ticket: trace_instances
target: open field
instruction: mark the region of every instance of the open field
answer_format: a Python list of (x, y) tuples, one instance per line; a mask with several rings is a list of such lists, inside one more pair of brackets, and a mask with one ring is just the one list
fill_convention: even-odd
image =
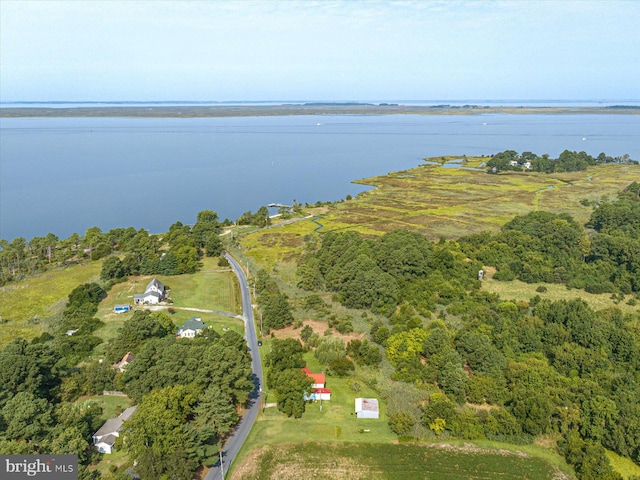
[(66, 304), (69, 293), (79, 285), (97, 280), (100, 274), (102, 261), (81, 264), (62, 269), (51, 270), (36, 276), (0, 288), (0, 347), (17, 337), (22, 337), (26, 339), (32, 339), (47, 330), (48, 325), (44, 317), (50, 316), (63, 310)]
[[(218, 267), (217, 258), (202, 258), (203, 268), (195, 274), (166, 277), (165, 284), (171, 289), (170, 296), (175, 307), (192, 307), (241, 314), (241, 303), (236, 278), (231, 269)], [(141, 293), (145, 289), (146, 283), (142, 288)]]
[(99, 395), (97, 396), (84, 396), (78, 399), (75, 403), (84, 404), (89, 402), (98, 403), (103, 409), (102, 419), (105, 421), (116, 416), (116, 411), (119, 406), (122, 412), (123, 411), (132, 405), (132, 401), (128, 397), (122, 396)]
[[(212, 325), (219, 333), (224, 328), (229, 328), (243, 334), (244, 332), (242, 321), (231, 317), (208, 312), (201, 312), (187, 309), (198, 309), (239, 314), (241, 313), (239, 294), (236, 277), (229, 269), (220, 269), (217, 265), (217, 259), (205, 258), (203, 269), (195, 274), (166, 277), (157, 277), (171, 290), (170, 296), (174, 301), (172, 319), (176, 327), (192, 316), (200, 316), (205, 323)], [(117, 314), (113, 313), (113, 307), (117, 304), (133, 304), (133, 294), (142, 293), (153, 276), (130, 277), (124, 282), (114, 285), (107, 298), (100, 303), (97, 317), (106, 323), (95, 333), (106, 341), (117, 336), (117, 331), (127, 319), (132, 316), (133, 312)], [(136, 309), (150, 308), (167, 310), (167, 307), (145, 306), (135, 306)], [(96, 348), (96, 354), (101, 354), (103, 345)]]
[[(482, 285), (482, 289), (491, 293), (497, 293), (505, 300), (528, 301), (537, 295), (544, 299), (553, 301), (562, 300), (569, 300), (575, 298), (580, 298), (590, 305), (595, 311), (613, 307), (619, 308), (624, 313), (640, 312), (640, 305), (632, 306), (627, 304), (626, 301), (617, 302), (612, 299), (610, 293), (596, 294), (588, 293), (583, 290), (569, 289), (564, 285), (558, 284), (534, 283), (530, 284), (517, 280), (505, 282), (493, 280), (491, 275), (487, 275)], [(538, 286), (546, 286), (547, 292), (541, 293), (535, 291)], [(634, 298), (628, 294), (627, 299)]]
[(269, 445), (255, 451), (235, 468), (231, 476), (231, 480), (265, 480), (269, 479), (288, 480), (304, 478), (322, 478), (336, 480), (380, 479), (387, 480), (423, 480), (427, 479), (468, 480), (492, 480), (497, 478), (507, 480), (558, 480), (572, 478), (542, 458), (519, 451), (503, 449), (497, 446), (493, 448), (481, 448), (471, 443), (405, 444), (325, 443), (314, 442), (310, 431), (308, 443)]

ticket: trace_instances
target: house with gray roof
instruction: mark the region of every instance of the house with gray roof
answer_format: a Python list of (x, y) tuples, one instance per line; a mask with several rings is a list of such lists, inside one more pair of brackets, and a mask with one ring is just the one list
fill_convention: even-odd
[(139, 304), (156, 304), (166, 300), (166, 290), (165, 285), (156, 278), (153, 278), (146, 288), (145, 293), (141, 294), (134, 294), (134, 303)]
[(138, 407), (134, 406), (128, 408), (117, 417), (109, 419), (105, 423), (93, 436), (93, 443), (95, 448), (101, 453), (110, 454), (113, 452), (113, 447), (118, 437), (124, 421), (128, 420)]
[(178, 327), (177, 337), (182, 338), (193, 338), (203, 330), (209, 327), (204, 323), (200, 317), (195, 317), (195, 316), (188, 319), (182, 326)]

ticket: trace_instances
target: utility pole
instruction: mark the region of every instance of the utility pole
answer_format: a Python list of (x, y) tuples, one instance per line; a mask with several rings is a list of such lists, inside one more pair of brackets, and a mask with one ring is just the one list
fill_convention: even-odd
[(222, 455), (222, 450), (219, 451), (220, 460), (221, 476), (222, 480), (224, 480), (224, 471)]

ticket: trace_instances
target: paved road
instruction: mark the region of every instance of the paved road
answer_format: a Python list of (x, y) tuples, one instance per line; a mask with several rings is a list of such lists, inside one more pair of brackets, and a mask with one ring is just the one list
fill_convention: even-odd
[[(252, 368), (255, 386), (254, 390), (250, 395), (247, 410), (232, 436), (228, 440), (223, 448), (222, 457), (225, 476), (230, 466), (243, 444), (259, 412), (262, 394), (263, 379), (259, 348), (257, 344), (257, 339), (252, 309), (250, 292), (246, 277), (240, 265), (229, 254), (224, 253), (239, 281), (242, 297), (243, 315), (245, 326), (245, 336), (252, 358)], [(223, 478), (219, 462), (210, 469), (204, 480), (222, 480)]]

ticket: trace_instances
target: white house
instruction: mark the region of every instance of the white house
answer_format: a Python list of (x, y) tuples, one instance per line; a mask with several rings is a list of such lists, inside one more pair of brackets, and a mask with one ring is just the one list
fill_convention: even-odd
[(121, 429), (124, 421), (128, 420), (138, 407), (134, 406), (129, 408), (128, 408), (120, 415), (118, 417), (109, 419), (105, 423), (93, 436), (94, 447), (101, 453), (110, 454), (113, 452), (113, 447)]
[(193, 338), (203, 330), (203, 329), (208, 328), (206, 324), (204, 324), (201, 318), (194, 316), (187, 320), (182, 326), (178, 327), (177, 337), (184, 338)]
[(303, 396), (305, 401), (320, 400), (331, 400), (331, 396), (332, 392), (330, 389), (324, 388), (314, 388), (311, 394)]
[(368, 418), (379, 419), (379, 407), (377, 399), (357, 398), (355, 400), (355, 409), (357, 418)]
[(145, 290), (145, 292), (149, 292), (154, 291), (158, 293), (162, 296), (166, 295), (165, 294), (165, 285), (156, 278), (153, 278), (147, 286)]
[(144, 294), (138, 294), (134, 295), (134, 303), (139, 304), (156, 304), (162, 301), (166, 300), (166, 289), (163, 283), (156, 279), (158, 278), (153, 278), (146, 288)]
[(162, 296), (158, 293), (154, 291), (150, 292), (146, 292), (143, 294), (134, 294), (134, 302), (137, 304), (156, 304), (162, 301)]

